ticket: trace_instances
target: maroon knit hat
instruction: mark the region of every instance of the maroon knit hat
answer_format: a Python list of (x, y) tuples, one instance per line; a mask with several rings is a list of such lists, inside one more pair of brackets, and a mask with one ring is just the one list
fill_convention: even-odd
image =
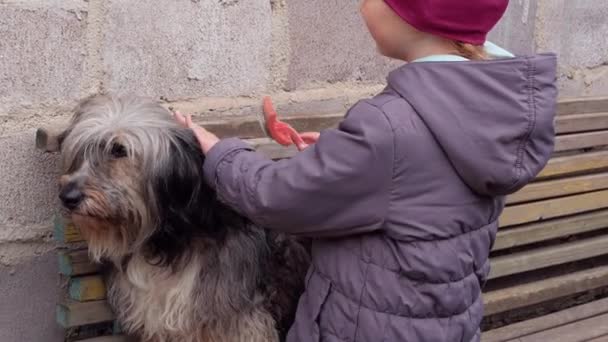
[(476, 45), (481, 45), (485, 43), (487, 34), (497, 23), (503, 15), (508, 5), (508, 0), (384, 0), (388, 5), (404, 20), (418, 30), (453, 40)]

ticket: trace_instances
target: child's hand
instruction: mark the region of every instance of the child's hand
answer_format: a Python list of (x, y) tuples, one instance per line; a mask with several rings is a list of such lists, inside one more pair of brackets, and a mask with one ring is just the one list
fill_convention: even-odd
[(191, 129), (195, 135), (202, 149), (204, 154), (207, 154), (208, 152), (219, 140), (217, 136), (192, 122), (191, 114), (184, 117), (181, 113), (176, 111), (173, 114), (177, 122), (183, 126)]
[(316, 143), (319, 138), (320, 134), (319, 132), (304, 132), (299, 134), (303, 141), (303, 143), (301, 144), (296, 144), (296, 148), (297, 147), (299, 151), (301, 151), (308, 147), (310, 145)]
[(283, 146), (288, 146), (292, 144), (295, 144), (298, 150), (302, 151), (310, 145), (316, 143), (320, 135), (318, 132), (307, 132), (300, 134), (292, 127), (288, 124), (279, 120), (277, 112), (275, 110), (270, 97), (266, 96), (263, 100), (263, 107), (265, 126), (267, 133), (271, 139)]

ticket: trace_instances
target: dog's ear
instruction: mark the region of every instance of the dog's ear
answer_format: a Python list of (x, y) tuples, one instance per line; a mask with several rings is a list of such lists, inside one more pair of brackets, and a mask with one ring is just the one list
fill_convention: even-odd
[(160, 265), (169, 265), (184, 252), (189, 250), (188, 246), (195, 236), (204, 236), (207, 232), (205, 225), (215, 228), (220, 225), (209, 224), (213, 217), (212, 208), (215, 195), (206, 184), (203, 178), (203, 169), (204, 155), (190, 130), (183, 129), (172, 133), (174, 137), (169, 153), (164, 160), (159, 160), (154, 166), (155, 170), (150, 170), (152, 182), (151, 194), (156, 204), (156, 211), (157, 221), (155, 231), (148, 241), (150, 261)]
[(37, 130), (35, 140), (36, 148), (45, 152), (59, 152), (62, 144), (64, 140), (68, 133), (67, 129), (65, 127), (68, 125), (55, 125), (57, 126), (42, 127)]
[(154, 182), (156, 198), (162, 203), (166, 204), (164, 207), (170, 206), (181, 212), (191, 210), (200, 200), (201, 193), (208, 189), (203, 178), (203, 171), (204, 155), (196, 139), (190, 130), (185, 129), (181, 129), (172, 134), (174, 138), (172, 143), (166, 160), (162, 160), (155, 164), (159, 169), (155, 172)]
[(85, 98), (76, 105), (72, 111), (72, 117), (69, 122), (63, 122), (48, 126), (39, 128), (36, 132), (36, 136), (35, 140), (36, 144), (36, 148), (45, 152), (59, 152), (64, 140), (69, 133), (70, 128), (74, 122), (78, 120), (83, 114), (91, 110), (92, 106), (99, 106), (112, 100), (109, 95), (101, 94), (97, 94)]

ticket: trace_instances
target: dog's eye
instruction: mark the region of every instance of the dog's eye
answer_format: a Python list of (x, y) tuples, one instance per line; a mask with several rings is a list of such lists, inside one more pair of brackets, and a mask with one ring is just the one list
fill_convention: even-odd
[(127, 152), (125, 147), (121, 144), (117, 143), (114, 143), (111, 148), (110, 153), (112, 157), (117, 159), (126, 157), (127, 156)]

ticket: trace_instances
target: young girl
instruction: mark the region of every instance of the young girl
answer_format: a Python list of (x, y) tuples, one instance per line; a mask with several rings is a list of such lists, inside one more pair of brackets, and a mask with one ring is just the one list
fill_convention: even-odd
[(313, 237), (312, 264), (288, 341), (447, 341), (479, 341), (483, 307), (481, 291), (490, 269), (489, 259), (505, 197), (527, 184), (545, 166), (554, 146), (553, 118), (556, 108), (556, 57), (549, 54), (518, 58), (485, 41), (486, 35), (504, 13), (509, 0), (364, 0), (360, 10), (382, 55), (410, 62), (388, 74), (388, 84), (381, 94), (353, 105), (337, 129), (322, 131), (317, 142), (290, 159), (273, 163), (238, 139), (221, 140), (178, 114), (176, 118), (193, 129), (206, 155), (204, 170), (207, 181), (217, 189), (219, 198), (263, 227)]

